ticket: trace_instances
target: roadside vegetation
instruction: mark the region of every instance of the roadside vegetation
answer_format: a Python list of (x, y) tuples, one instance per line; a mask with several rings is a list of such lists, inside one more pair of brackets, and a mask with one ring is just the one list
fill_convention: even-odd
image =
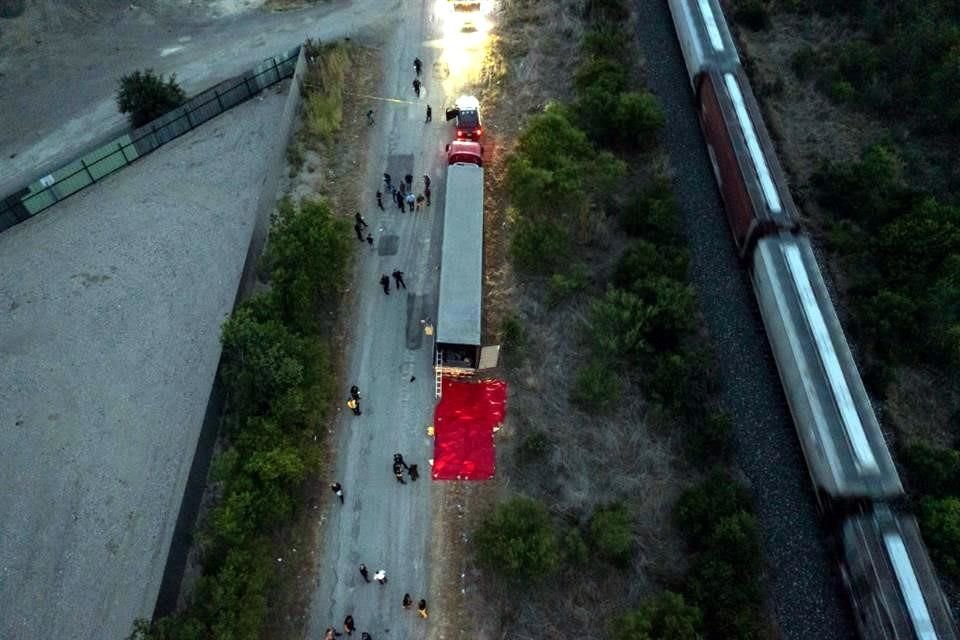
[(142, 126), (183, 104), (186, 99), (186, 94), (176, 81), (175, 73), (166, 79), (161, 75), (155, 74), (151, 68), (144, 71), (136, 71), (121, 78), (116, 98), (119, 111), (128, 115), (131, 126), (135, 128)]
[(267, 286), (238, 305), (223, 326), (221, 340), (223, 347), (219, 375), (226, 396), (218, 449), (210, 474), (208, 491), (213, 497), (213, 507), (198, 523), (195, 538), (203, 573), (189, 591), (185, 607), (173, 615), (153, 621), (136, 621), (131, 640), (255, 640), (268, 635), (269, 608), (288, 597), (290, 575), (281, 576), (278, 558), (286, 554), (288, 539), (301, 537), (296, 532), (309, 493), (308, 483), (320, 473), (324, 457), (324, 438), (316, 436), (325, 432), (336, 384), (334, 349), (336, 310), (353, 252), (348, 219), (334, 214), (327, 200), (303, 199), (298, 205), (285, 197), (272, 217), (268, 243), (260, 262), (260, 276)]
[[(748, 493), (735, 481), (728, 458), (730, 422), (716, 405), (715, 367), (687, 274), (687, 257), (665, 163), (655, 141), (664, 119), (655, 97), (638, 87), (637, 72), (622, 63), (632, 59), (629, 4), (618, 0), (571, 3), (585, 24), (569, 100), (550, 103), (527, 119), (504, 166), (510, 228), (508, 254), (521, 282), (513, 311), (500, 325), (512, 385), (511, 416), (515, 430), (509, 474), (513, 491), (482, 518), (472, 536), (477, 563), (498, 577), (502, 621), (514, 635), (546, 638), (609, 637), (619, 640), (767, 638), (758, 533)], [(543, 409), (524, 399), (532, 392)], [(530, 21), (524, 2), (515, 8)]]
[[(862, 133), (851, 142), (862, 150), (857, 158), (837, 161), (830, 146), (803, 150), (805, 156), (817, 158), (815, 168), (793, 185), (827, 248), (848, 330), (856, 343), (865, 380), (873, 396), (882, 400), (882, 419), (895, 428), (897, 456), (930, 552), (942, 577), (960, 581), (960, 351), (960, 157), (956, 153), (960, 132), (960, 12), (955, 2), (931, 0), (905, 2), (806, 0), (737, 0), (732, 14), (746, 30), (740, 35), (763, 56), (767, 50), (752, 31), (778, 28), (778, 23), (788, 23), (801, 38), (789, 53), (789, 69), (774, 81), (764, 78), (759, 85), (780, 87), (767, 100), (781, 104), (797, 97), (780, 95), (786, 86), (812, 86), (831, 101), (830, 119), (837, 120), (852, 112), (867, 118), (881, 133), (879, 138)], [(843, 37), (822, 38), (815, 29), (826, 21), (843, 30)], [(773, 132), (795, 146), (811, 131), (799, 130)]]

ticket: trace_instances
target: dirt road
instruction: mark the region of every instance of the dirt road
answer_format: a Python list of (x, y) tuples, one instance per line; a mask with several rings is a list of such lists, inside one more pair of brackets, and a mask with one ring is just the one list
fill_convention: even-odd
[[(361, 391), (363, 416), (356, 417), (344, 408), (337, 425), (335, 477), (344, 486), (345, 505), (332, 503), (312, 601), (308, 638), (321, 638), (327, 626), (341, 627), (346, 614), (355, 617), (358, 631), (368, 631), (375, 638), (426, 638), (432, 621), (419, 619), (414, 607), (405, 612), (400, 604), (405, 593), (431, 602), (428, 565), (432, 483), (429, 476), (433, 442), (425, 435), (433, 413), (432, 338), (424, 334), (420, 320), (435, 313), (445, 181), (443, 150), (453, 130), (443, 119), (443, 106), (469, 87), (483, 54), (472, 45), (482, 43), (482, 37), (443, 36), (446, 25), (434, 2), (408, 4), (397, 26), (384, 43), (385, 74), (381, 95), (404, 102), (372, 101), (376, 122), (368, 157), (364, 215), (378, 244), (359, 262), (355, 290), (357, 310), (346, 360), (347, 384), (357, 383)], [(374, 195), (385, 171), (396, 181), (412, 173), (416, 192), (422, 192), (424, 172), (430, 175), (434, 203), (422, 213), (402, 213), (385, 197), (385, 213), (377, 209)], [(420, 465), (421, 480), (401, 485), (392, 477), (392, 455), (400, 451), (408, 463)], [(409, 289), (384, 295), (377, 280), (398, 268), (404, 272)], [(383, 567), (388, 573), (388, 584), (365, 583), (357, 568), (363, 562), (372, 574)], [(412, 86), (414, 57), (424, 60), (423, 93), (417, 100)], [(434, 122), (424, 124), (426, 104), (433, 107)]]
[(70, 160), (81, 151), (109, 138), (126, 127), (126, 118), (117, 112), (114, 96), (119, 77), (138, 69), (151, 68), (162, 74), (174, 73), (189, 94), (253, 67), (259, 61), (286, 51), (310, 37), (323, 41), (348, 36), (357, 37), (378, 29), (401, 7), (400, 1), (364, 0), (338, 0), (295, 11), (271, 12), (259, 9), (232, 12), (223, 7), (231, 3), (193, 3), (186, 0), (148, 0), (131, 4), (96, 0), (81, 0), (69, 3), (45, 0), (30, 3), (22, 17), (0, 21), (0, 83), (11, 90), (0, 91), (0, 113), (16, 115), (0, 119), (0, 195), (16, 189)]

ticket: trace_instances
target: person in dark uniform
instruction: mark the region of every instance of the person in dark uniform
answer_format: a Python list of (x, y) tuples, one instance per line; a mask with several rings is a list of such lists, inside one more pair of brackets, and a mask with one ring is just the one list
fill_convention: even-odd
[(386, 274), (382, 274), (380, 281), (380, 283), (383, 288), (384, 293), (389, 296), (390, 279)]
[(416, 95), (419, 99), (421, 92), (421, 88), (422, 84), (418, 78), (413, 80), (412, 84)]
[(355, 624), (352, 615), (347, 615), (344, 621), (344, 629), (347, 635), (351, 635), (355, 629)]
[(416, 75), (419, 76), (421, 75), (422, 66), (422, 62), (418, 57), (414, 59), (414, 64)]
[(341, 484), (337, 482), (332, 482), (330, 485), (331, 489), (338, 498), (342, 505), (344, 502), (344, 496)]
[(402, 484), (406, 484), (404, 477), (404, 466), (397, 462), (393, 462), (393, 472), (396, 479), (398, 483)]
[(415, 481), (419, 478), (418, 465), (414, 464), (408, 467), (408, 471), (411, 479), (411, 481)]
[(403, 277), (404, 273), (396, 268), (392, 273), (392, 275), (395, 281), (395, 286), (398, 291), (400, 288), (407, 289)]
[(378, 207), (382, 210), (385, 210), (383, 205), (382, 198), (382, 193), (378, 190), (376, 193), (376, 198)]
[(369, 583), (370, 581), (368, 570), (365, 564), (361, 563), (359, 567), (359, 571), (363, 578), (364, 578), (365, 582)]

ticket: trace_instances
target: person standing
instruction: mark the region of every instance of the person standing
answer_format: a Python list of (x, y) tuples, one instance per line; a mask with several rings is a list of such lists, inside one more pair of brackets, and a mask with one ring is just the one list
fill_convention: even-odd
[(333, 628), (327, 628), (324, 636), (324, 640), (333, 640), (337, 637), (341, 636), (342, 634), (338, 632)]
[(406, 196), (406, 202), (409, 207), (409, 211), (413, 213), (415, 206), (416, 202), (416, 198), (413, 193), (408, 193)]
[(426, 110), (426, 116), (425, 123), (430, 123), (432, 120), (432, 109), (430, 105), (427, 105)]
[(352, 411), (354, 415), (358, 416), (362, 414), (362, 412), (360, 408), (360, 404), (358, 399), (353, 398), (349, 398), (346, 404)]
[(355, 624), (352, 615), (347, 615), (344, 620), (344, 629), (347, 635), (351, 635), (355, 629)]
[(372, 235), (372, 233), (368, 233), (366, 239), (367, 242), (371, 249), (374, 247), (374, 239)]
[(378, 190), (376, 194), (377, 205), (382, 211), (385, 210), (383, 205), (382, 198), (382, 193)]
[(344, 496), (341, 484), (338, 482), (332, 482), (330, 485), (332, 491), (336, 495), (342, 505), (344, 502)]
[(403, 277), (403, 272), (398, 269), (395, 269), (392, 274), (395, 281), (395, 286), (398, 291), (400, 288), (407, 289)]
[(397, 462), (393, 462), (393, 472), (396, 479), (398, 483), (402, 484), (406, 484), (404, 477), (404, 469), (402, 465)]
[(361, 636), (361, 640), (372, 640), (372, 636), (368, 633), (366, 632), (362, 632)]
[(414, 65), (416, 74), (418, 77), (421, 75), (422, 65), (422, 61), (417, 57), (414, 61)]
[(385, 569), (380, 569), (374, 574), (374, 578), (380, 585), (385, 585), (387, 581), (387, 575)]
[(361, 395), (359, 393), (359, 389), (357, 385), (352, 385), (350, 389), (350, 397), (354, 399), (359, 401), (361, 399)]
[(385, 190), (389, 192), (393, 191), (392, 183), (392, 179), (390, 174), (385, 172), (383, 175), (384, 176)]
[(361, 563), (359, 567), (359, 571), (363, 578), (364, 578), (365, 582), (369, 583), (370, 581), (368, 570), (365, 564)]
[(401, 212), (405, 211), (404, 210), (404, 199), (402, 194), (399, 189), (394, 192), (394, 199), (397, 205)]
[(424, 176), (423, 176), (425, 188), (429, 188), (430, 187), (431, 181), (428, 175), (424, 173)]
[(424, 195), (421, 194), (416, 197), (416, 209), (417, 211), (421, 211), (423, 209), (424, 205), (425, 199)]
[(424, 190), (424, 195), (426, 202), (426, 206), (430, 206), (431, 202), (431, 190), (429, 186), (426, 186)]
[(404, 181), (406, 185), (406, 190), (412, 192), (412, 188), (413, 178), (412, 174), (406, 174), (404, 178)]
[(405, 469), (409, 469), (408, 465), (406, 464), (402, 454), (398, 452), (394, 454), (393, 459), (394, 463), (401, 465)]
[(405, 593), (403, 597), (403, 602), (402, 600), (403, 608), (405, 609), (409, 609), (412, 604), (412, 599), (409, 593)]
[(421, 599), (418, 604), (418, 612), (421, 617), (425, 619), (428, 618), (427, 604), (425, 599)]
[(380, 281), (382, 287), (385, 295), (389, 295), (390, 279), (386, 274), (382, 274)]
[(363, 228), (368, 228), (368, 224), (362, 216), (359, 211), (355, 213), (355, 223)]
[(414, 464), (408, 467), (408, 471), (410, 476), (411, 481), (415, 481), (419, 478), (418, 465)]
[(359, 241), (363, 242), (364, 238), (362, 232), (362, 228), (360, 224), (355, 222), (354, 229)]
[(375, 125), (375, 121), (373, 115), (374, 115), (374, 111), (372, 110), (368, 110), (366, 114), (368, 125), (369, 126)]
[(421, 88), (422, 84), (418, 78), (413, 80), (412, 84), (417, 98), (419, 98), (421, 94)]

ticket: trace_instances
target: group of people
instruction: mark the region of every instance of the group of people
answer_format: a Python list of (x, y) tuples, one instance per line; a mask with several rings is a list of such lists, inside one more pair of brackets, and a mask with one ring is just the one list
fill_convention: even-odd
[[(410, 212), (418, 211), (431, 204), (430, 178), (426, 173), (423, 177), (423, 190), (415, 195), (413, 188), (413, 175), (407, 174), (395, 187), (390, 174), (384, 172), (384, 189), (376, 191), (377, 207), (384, 212), (383, 196), (388, 193), (403, 213), (408, 206)], [(393, 455), (392, 471), (397, 483), (406, 485), (406, 475), (414, 483), (419, 477), (418, 464), (408, 464), (400, 452)], [(365, 241), (373, 248), (374, 240), (368, 224), (361, 214), (356, 212), (354, 229), (359, 241)], [(403, 271), (397, 268), (389, 276), (384, 272), (379, 281), (385, 294), (389, 296), (391, 275), (397, 290), (406, 288)], [(356, 629), (356, 624), (352, 615), (347, 615), (343, 622), (343, 633), (332, 627), (328, 627), (323, 640), (331, 640), (344, 634), (351, 637)], [(362, 415), (359, 387), (354, 383), (351, 387), (347, 405), (356, 417)], [(420, 96), (421, 84), (419, 79), (422, 69), (422, 61), (416, 57), (414, 64), (416, 75), (413, 85), (416, 95)], [(345, 503), (343, 487), (339, 482), (330, 482), (330, 488), (341, 504)], [(419, 616), (425, 619), (429, 616), (426, 599), (421, 598), (417, 603), (417, 611)], [(382, 586), (387, 584), (387, 574), (385, 569), (380, 569), (371, 577)], [(365, 564), (360, 563), (359, 571), (366, 584), (371, 582), (370, 572)], [(415, 602), (409, 593), (404, 593), (401, 606), (407, 611)], [(429, 104), (426, 109), (426, 123), (432, 120), (432, 111)], [(373, 640), (369, 632), (363, 631), (360, 636), (360, 640)], [(369, 124), (374, 124), (373, 111), (368, 111), (367, 116)]]

